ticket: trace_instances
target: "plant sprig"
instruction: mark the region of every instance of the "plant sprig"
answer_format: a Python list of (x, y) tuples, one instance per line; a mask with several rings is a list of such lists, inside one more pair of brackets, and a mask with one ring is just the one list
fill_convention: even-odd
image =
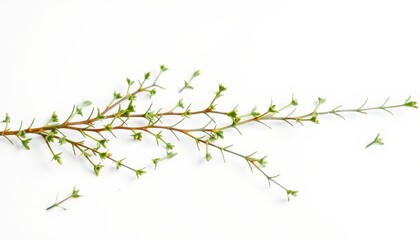
[(50, 206), (47, 208), (46, 209), (47, 211), (52, 209), (56, 207), (58, 207), (64, 210), (68, 210), (60, 205), (70, 199), (77, 198), (79, 198), (83, 196), (79, 194), (79, 190), (74, 187), (71, 194), (65, 198), (59, 201), (58, 200), (58, 195), (57, 195), (55, 203)]
[[(7, 113), (2, 123), (6, 124), (0, 135), (6, 138), (13, 143), (8, 136), (14, 136), (21, 141), (22, 146), (30, 151), (30, 138), (26, 135), (37, 135), (42, 137), (52, 155), (52, 161), (62, 164), (61, 153), (53, 149), (65, 145), (71, 145), (74, 155), (78, 154), (90, 164), (95, 175), (99, 175), (107, 162), (111, 162), (115, 164), (117, 170), (124, 168), (132, 172), (138, 178), (146, 173), (146, 166), (134, 167), (123, 163), (124, 158), (115, 158), (107, 146), (108, 141), (107, 134), (116, 138), (115, 131), (130, 132), (133, 140), (141, 142), (145, 135), (155, 138), (156, 144), (165, 149), (165, 155), (151, 159), (155, 169), (160, 162), (175, 157), (174, 146), (164, 133), (171, 133), (180, 141), (184, 139), (190, 139), (196, 144), (199, 151), (203, 145), (205, 151), (204, 158), (208, 161), (214, 158), (212, 150), (217, 150), (225, 162), (225, 154), (230, 154), (244, 160), (252, 171), (255, 170), (263, 175), (270, 185), (276, 185), (285, 191), (288, 198), (297, 196), (297, 191), (285, 187), (277, 179), (278, 175), (271, 175), (265, 169), (267, 163), (266, 156), (256, 157), (256, 153), (246, 154), (235, 151), (232, 145), (227, 146), (222, 143), (226, 139), (225, 132), (229, 129), (235, 129), (240, 133), (240, 126), (255, 122), (268, 126), (268, 122), (273, 121), (285, 122), (290, 125), (309, 123), (319, 124), (321, 116), (328, 115), (333, 115), (344, 119), (343, 113), (358, 113), (365, 114), (372, 111), (381, 110), (391, 113), (392, 109), (404, 107), (417, 108), (417, 103), (409, 98), (402, 103), (392, 105), (388, 104), (388, 98), (382, 105), (367, 107), (367, 99), (359, 108), (349, 108), (345, 109), (341, 106), (328, 110), (320, 109), (327, 99), (319, 98), (313, 110), (308, 113), (298, 115), (294, 113), (298, 105), (298, 101), (294, 97), (286, 104), (280, 107), (273, 103), (268, 104), (265, 111), (259, 111), (255, 108), (245, 114), (240, 114), (237, 106), (229, 111), (221, 111), (216, 108), (216, 103), (225, 93), (227, 89), (224, 85), (219, 84), (212, 99), (205, 107), (194, 111), (191, 105), (185, 107), (182, 99), (178, 100), (174, 107), (168, 110), (154, 107), (153, 102), (145, 112), (139, 112), (136, 108), (137, 95), (144, 94), (153, 97), (161, 87), (157, 83), (161, 75), (169, 69), (163, 64), (153, 80), (150, 72), (145, 73), (143, 80), (139, 80), (137, 86), (134, 80), (126, 79), (128, 89), (124, 94), (114, 92), (110, 101), (103, 109), (91, 106), (92, 102), (84, 100), (82, 104), (75, 105), (66, 120), (59, 122), (59, 116), (54, 112), (48, 122), (41, 127), (32, 127), (33, 123), (27, 128), (16, 130), (9, 130), (10, 117)], [(207, 123), (203, 123), (203, 127), (193, 128), (182, 125), (186, 120), (197, 121), (201, 115), (209, 119)], [(200, 75), (200, 71), (196, 71), (180, 91), (190, 87), (191, 80)], [(80, 133), (80, 138), (69, 137), (64, 133), (67, 131)], [(169, 124), (169, 117), (178, 119), (175, 124)], [(219, 122), (218, 118), (225, 118), (229, 123)], [(89, 107), (90, 115), (83, 115)], [(75, 121), (76, 117), (84, 119)], [(137, 121), (141, 119), (146, 121)]]
[(380, 134), (378, 133), (374, 140), (367, 145), (366, 146), (365, 148), (368, 148), (375, 144), (382, 145), (384, 145), (384, 143), (381, 137), (380, 138)]

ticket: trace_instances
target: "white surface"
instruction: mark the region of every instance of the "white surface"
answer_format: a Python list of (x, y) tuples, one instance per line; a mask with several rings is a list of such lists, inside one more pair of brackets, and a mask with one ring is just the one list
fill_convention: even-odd
[[(140, 78), (146, 70), (155, 72), (159, 64), (165, 64), (171, 69), (160, 82), (169, 89), (176, 89), (196, 69), (201, 69), (202, 75), (192, 83), (196, 89), (185, 94), (183, 99), (197, 109), (207, 102), (220, 81), (230, 88), (219, 107), (229, 110), (237, 104), (245, 112), (255, 105), (265, 108), (272, 99), (277, 104), (287, 103), (293, 92), (301, 104), (300, 109), (310, 109), (318, 96), (327, 98), (326, 108), (342, 104), (349, 107), (358, 107), (368, 96), (373, 104), (381, 104), (389, 95), (395, 104), (410, 96), (420, 100), (419, 78), (420, 50), (420, 3), (416, 1), (257, 1), (80, 1), (13, 1), (1, 0), (0, 5), (0, 114), (10, 113), (15, 129), (23, 119), (27, 125), (35, 115), (39, 125), (55, 110), (62, 116), (68, 113), (74, 103), (90, 98), (98, 107), (106, 104), (113, 90), (125, 88), (125, 77)], [(243, 160), (229, 156), (225, 165), (215, 151), (215, 159), (207, 164), (190, 140), (175, 144), (179, 155), (137, 180), (125, 171), (115, 173), (113, 164), (107, 164), (100, 177), (95, 177), (86, 163), (66, 149), (63, 167), (51, 162), (49, 152), (37, 137), (33, 142), (33, 151), (26, 151), (4, 140), (0, 141), (0, 179), (2, 192), (0, 203), (0, 239), (72, 239), (76, 237), (102, 239), (120, 238), (129, 239), (419, 239), (420, 193), (418, 189), (420, 164), (419, 153), (419, 110), (399, 108), (392, 116), (383, 112), (366, 115), (349, 114), (346, 121), (327, 117), (321, 119), (321, 124), (291, 127), (283, 124), (272, 124), (272, 130), (260, 126), (244, 127), (242, 137), (229, 130), (227, 141), (246, 151), (256, 150), (269, 156), (268, 172), (282, 174), (278, 181), (293, 189), (299, 189), (299, 196), (287, 204), (282, 191), (274, 187), (268, 190), (264, 178), (257, 173), (251, 174)], [(118, 140), (112, 144), (113, 153), (119, 156), (150, 161), (148, 146)], [(63, 198), (76, 184), (84, 198), (64, 203), (68, 210), (44, 211), (58, 192)], [(379, 131), (386, 145), (363, 149)], [(169, 99), (161, 91), (158, 105), (169, 106), (179, 98)]]

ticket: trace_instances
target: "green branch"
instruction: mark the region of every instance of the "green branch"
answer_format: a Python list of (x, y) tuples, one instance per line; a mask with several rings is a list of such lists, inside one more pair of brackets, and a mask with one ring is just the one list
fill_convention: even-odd
[[(298, 101), (294, 97), (286, 104), (280, 107), (273, 103), (266, 106), (265, 111), (258, 112), (256, 108), (241, 114), (237, 106), (229, 111), (221, 111), (216, 109), (217, 103), (228, 89), (220, 83), (209, 103), (199, 110), (193, 110), (191, 104), (185, 107), (182, 98), (175, 100), (171, 109), (154, 108), (153, 100), (145, 112), (136, 111), (136, 102), (140, 94), (146, 95), (151, 98), (164, 88), (157, 84), (163, 73), (169, 69), (162, 65), (153, 80), (150, 72), (146, 73), (142, 81), (138, 80), (138, 85), (133, 81), (127, 78), (127, 88), (124, 94), (114, 91), (108, 104), (103, 108), (93, 107), (91, 101), (85, 100), (80, 104), (74, 106), (64, 121), (60, 122), (58, 114), (54, 111), (49, 120), (39, 127), (33, 127), (34, 119), (29, 127), (13, 130), (9, 128), (11, 119), (8, 113), (1, 122), (5, 125), (0, 135), (13, 144), (11, 137), (16, 137), (25, 149), (30, 150), (31, 139), (28, 135), (37, 135), (43, 138), (48, 150), (52, 156), (52, 161), (63, 165), (62, 151), (58, 152), (55, 149), (68, 145), (73, 149), (73, 153), (86, 160), (92, 168), (95, 175), (99, 175), (102, 169), (110, 162), (115, 165), (117, 170), (121, 168), (128, 169), (138, 178), (146, 173), (146, 166), (130, 166), (123, 163), (124, 158), (115, 158), (108, 146), (109, 136), (114, 136), (114, 142), (118, 140), (114, 132), (128, 132), (133, 140), (142, 144), (143, 137), (151, 137), (156, 141), (157, 147), (163, 148), (164, 153), (152, 159), (155, 170), (159, 163), (176, 157), (175, 148), (167, 134), (171, 133), (179, 141), (189, 139), (196, 143), (198, 150), (203, 145), (205, 152), (203, 158), (208, 161), (214, 158), (213, 151), (218, 151), (225, 162), (225, 154), (240, 158), (249, 166), (251, 170), (255, 170), (268, 180), (269, 186), (275, 185), (284, 190), (288, 199), (297, 196), (297, 192), (282, 185), (278, 179), (278, 174), (271, 175), (266, 171), (267, 157), (255, 157), (255, 153), (249, 155), (235, 151), (232, 145), (223, 144), (228, 138), (225, 130), (234, 129), (240, 133), (241, 126), (253, 123), (259, 123), (270, 128), (269, 121), (285, 122), (290, 125), (308, 123), (319, 124), (321, 116), (332, 115), (345, 119), (344, 115), (348, 113), (357, 113), (366, 114), (372, 111), (385, 111), (392, 114), (391, 110), (397, 108), (418, 108), (417, 103), (409, 98), (398, 104), (389, 104), (389, 97), (381, 106), (368, 106), (367, 100), (359, 107), (345, 109), (339, 106), (330, 110), (322, 110), (325, 99), (319, 97), (315, 107), (309, 113), (296, 115), (295, 111), (298, 107)], [(196, 70), (192, 75), (189, 81), (185, 81), (180, 93), (186, 89), (192, 89), (191, 81), (200, 75), (200, 71)], [(188, 125), (189, 121), (193, 122), (202, 121), (204, 115), (209, 121), (203, 123), (203, 127), (193, 128)], [(66, 198), (53, 204), (49, 209), (60, 206), (63, 202), (78, 195), (75, 188), (73, 194)], [(367, 147), (373, 144), (384, 144), (378, 135)], [(77, 134), (66, 134), (72, 132)], [(137, 105), (146, 105), (142, 103)]]

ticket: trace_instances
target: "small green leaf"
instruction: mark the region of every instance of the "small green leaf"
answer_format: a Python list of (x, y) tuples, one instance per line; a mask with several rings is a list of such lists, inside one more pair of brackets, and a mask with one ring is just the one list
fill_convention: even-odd
[(226, 115), (232, 118), (238, 117), (237, 116), (237, 110), (235, 109), (227, 113), (226, 114)]
[(48, 142), (54, 142), (54, 135), (49, 134), (45, 137)]
[(8, 124), (10, 123), (10, 117), (8, 113), (6, 113), (5, 119), (1, 122)]
[(56, 131), (52, 131), (48, 133), (45, 137), (45, 139), (49, 142), (54, 142), (55, 134), (56, 136)]
[(384, 145), (384, 143), (381, 137), (380, 138), (380, 134), (378, 133), (374, 140), (370, 143), (368, 145), (367, 144), (365, 148), (367, 148), (375, 144), (382, 145)]
[(262, 158), (257, 160), (257, 161), (261, 167), (266, 167), (266, 166), (268, 162), (264, 160), (267, 158), (266, 157), (266, 156)]
[(164, 159), (159, 158), (155, 158), (151, 160), (153, 161), (152, 162), (155, 166), (155, 171), (157, 168), (157, 164)]
[(128, 113), (129, 114), (135, 112), (135, 106), (133, 106), (133, 101), (130, 101), (128, 106), (127, 107), (126, 111), (125, 109), (126, 113)]
[(168, 69), (165, 65), (161, 65), (160, 67), (160, 71), (163, 72), (167, 71)]
[(108, 152), (101, 152), (100, 151), (99, 156), (101, 160), (105, 160), (106, 158), (110, 156)]
[(129, 86), (132, 86), (134, 83), (134, 81), (130, 80), (127, 76), (126, 81)]
[(106, 126), (105, 124), (105, 129), (110, 132), (112, 133), (113, 129), (112, 125), (111, 124), (107, 124)]
[(162, 136), (160, 131), (159, 134), (158, 132), (155, 136), (157, 146), (158, 144), (159, 146), (159, 140), (162, 140)]
[(145, 169), (146, 168), (142, 168), (142, 169), (135, 170), (135, 171), (137, 178), (138, 178), (146, 173), (147, 173)]
[(197, 70), (193, 73), (192, 78), (196, 78), (196, 77), (200, 76), (201, 72), (200, 74), (200, 70)]
[(87, 107), (93, 104), (92, 101), (88, 100), (83, 100), (83, 107)]
[(151, 74), (152, 73), (148, 72), (144, 74), (144, 80), (148, 80), (150, 78)]
[(219, 84), (218, 91), (214, 94), (216, 94), (215, 99), (217, 99), (221, 97), (222, 95), (223, 97), (222, 93), (228, 89), (224, 86), (225, 85)]
[(96, 176), (99, 176), (99, 174), (101, 170), (104, 166), (99, 164), (95, 165), (94, 166), (94, 171)]
[(83, 149), (82, 154), (85, 158), (90, 159), (88, 158), (92, 156), (92, 155), (86, 151), (84, 150)]
[(217, 135), (214, 133), (210, 133), (209, 136), (208, 142), (212, 142), (218, 139)]
[(183, 111), (185, 112), (181, 114), (183, 117), (187, 117), (191, 115), (191, 110), (189, 109), (185, 110), (187, 111)]
[(292, 190), (286, 190), (288, 199), (289, 202), (290, 200), (290, 196), (297, 197), (297, 195), (298, 191)]
[(83, 196), (79, 194), (79, 190), (74, 187), (71, 195), (72, 198), (78, 198)]
[(291, 103), (292, 106), (298, 106), (298, 103), (297, 98), (296, 100), (293, 96), (292, 98)]
[(106, 144), (108, 141), (108, 139), (100, 139), (102, 140), (98, 140), (98, 145), (103, 146), (101, 147), (106, 148)]
[(261, 114), (261, 113), (256, 111), (256, 109), (258, 108), (254, 107), (251, 112), (251, 115), (256, 118), (257, 116), (258, 118)]
[(179, 107), (183, 109), (184, 109), (183, 99), (179, 99), (181, 100), (178, 100), (177, 107)]
[(193, 89), (193, 87), (188, 83), (190, 82), (184, 81), (184, 85), (183, 89)]
[(223, 136), (224, 132), (221, 130), (216, 130), (218, 131), (214, 131), (214, 133), (217, 137), (218, 138), (224, 139), (224, 134)]
[(153, 120), (157, 117), (157, 113), (156, 115), (153, 111), (149, 111), (145, 113), (145, 118), (149, 120), (151, 122), (155, 121)]
[(135, 101), (137, 97), (137, 95), (133, 94), (129, 95), (129, 96), (128, 100), (131, 101)]
[(24, 130), (20, 130), (17, 135), (22, 138), (26, 138), (26, 132)]
[(409, 101), (411, 102), (407, 102), (403, 105), (405, 106), (414, 108), (418, 108), (417, 103), (416, 101)]
[(166, 143), (166, 147), (168, 150), (172, 150), (174, 147), (175, 146), (170, 143)]
[(149, 91), (150, 97), (154, 97), (152, 96), (156, 95), (157, 92), (156, 89), (152, 89)]
[(318, 101), (319, 105), (323, 104), (327, 101), (326, 100), (325, 98), (320, 98), (319, 96)]
[(53, 112), (53, 113), (50, 120), (51, 122), (55, 123), (59, 122), (58, 116), (57, 116), (56, 112)]
[(106, 119), (104, 118), (106, 117), (102, 115), (98, 107), (97, 112), (97, 117), (96, 118), (100, 120)]
[(30, 150), (30, 148), (29, 144), (32, 139), (33, 138), (28, 138), (23, 140), (22, 138), (21, 142), (23, 146), (25, 149)]
[(113, 99), (116, 100), (121, 99), (122, 98), (121, 94), (116, 92), (115, 90), (113, 93)]
[(208, 162), (209, 161), (212, 159), (212, 155), (210, 153), (206, 153), (205, 158)]
[(275, 109), (276, 107), (276, 105), (274, 104), (270, 104), (268, 111), (268, 112), (272, 113), (276, 113), (279, 112)]
[(319, 124), (319, 121), (316, 115), (313, 115), (310, 119), (310, 121), (314, 123)]
[(83, 116), (82, 107), (78, 106), (77, 105), (75, 112), (78, 116), (79, 115)]
[(65, 137), (61, 137), (60, 139), (59, 137), (59, 144), (61, 145), (65, 145), (63, 144), (67, 143), (67, 141)]
[(219, 84), (219, 87), (218, 92), (221, 93), (227, 90), (227, 89), (223, 84)]
[(235, 109), (225, 114), (228, 116), (232, 119), (232, 123), (233, 125), (237, 125), (240, 122), (241, 118), (239, 117), (238, 116), (237, 110)]
[(116, 164), (116, 169), (119, 170), (122, 165), (122, 161), (124, 160), (120, 160), (115, 162)]
[(169, 159), (175, 157), (177, 154), (178, 153), (168, 152), (166, 158)]
[(132, 135), (131, 136), (135, 139), (133, 140), (141, 141), (142, 139), (142, 133), (141, 132), (137, 132), (135, 133)]
[(57, 154), (53, 154), (53, 158), (51, 159), (54, 161), (58, 161), (56, 162), (60, 164), (61, 165), (62, 165), (61, 156), (59, 156), (63, 153), (59, 153)]

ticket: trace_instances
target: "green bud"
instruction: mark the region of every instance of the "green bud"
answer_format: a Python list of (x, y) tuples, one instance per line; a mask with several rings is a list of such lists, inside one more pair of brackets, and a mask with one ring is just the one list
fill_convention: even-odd
[(126, 78), (126, 81), (129, 86), (132, 86), (134, 83), (134, 81), (133, 81), (128, 78)]
[(219, 131), (214, 131), (214, 133), (217, 137), (218, 138), (224, 139), (224, 134), (223, 136), (224, 132), (221, 130), (217, 130)]
[(58, 164), (59, 162), (60, 166), (62, 164), (61, 157), (60, 155), (63, 153), (57, 153), (59, 154), (54, 154), (53, 157), (52, 161), (53, 159), (53, 161), (57, 161)]
[(191, 115), (191, 113), (190, 109), (188, 109), (183, 113), (182, 114), (183, 117), (187, 117)]
[(121, 99), (122, 98), (121, 94), (116, 92), (115, 90), (113, 93), (113, 98), (114, 100)]
[(168, 150), (172, 150), (174, 147), (175, 146), (170, 143), (166, 143), (166, 147)]
[(78, 116), (79, 115), (83, 116), (82, 107), (78, 106), (77, 105), (75, 112)]
[(94, 171), (96, 176), (99, 176), (100, 170), (105, 166), (98, 164), (96, 165), (94, 165)]
[(183, 89), (193, 89), (193, 87), (188, 83), (190, 82), (184, 81), (184, 85)]
[(142, 133), (140, 132), (136, 132), (138, 133), (133, 133), (135, 134), (131, 135), (134, 139), (134, 140), (141, 141), (142, 139)]
[(220, 84), (219, 83), (219, 87), (218, 92), (221, 93), (227, 90), (227, 89), (224, 85)]
[(196, 70), (193, 74), (192, 78), (198, 77), (201, 73), (200, 74), (200, 70)]
[(324, 98), (320, 98), (319, 96), (318, 101), (318, 103), (321, 104), (325, 103), (326, 99)]
[(297, 195), (298, 191), (290, 190), (286, 190), (287, 192), (288, 201), (290, 201), (290, 196), (297, 197)]
[(79, 194), (79, 190), (74, 187), (71, 195), (72, 198), (78, 198), (83, 196)]
[(135, 112), (135, 106), (133, 106), (133, 101), (130, 101), (129, 104), (124, 112), (124, 116), (128, 116), (132, 113)]
[(30, 148), (29, 144), (32, 139), (33, 138), (29, 138), (27, 139), (21, 140), (21, 142), (24, 148), (28, 150), (30, 150)]
[(151, 73), (149, 72), (148, 72), (144, 74), (144, 80), (148, 80), (150, 77)]
[(319, 121), (316, 115), (313, 115), (310, 119), (310, 121), (314, 123), (319, 124)]
[(99, 155), (100, 159), (103, 160), (110, 156), (110, 153), (106, 152), (100, 152)]
[(135, 171), (137, 178), (138, 178), (148, 172), (145, 171), (147, 170), (143, 170), (146, 168), (141, 168), (143, 169), (135, 170)]
[(83, 107), (87, 107), (93, 104), (92, 101), (88, 100), (84, 100), (83, 103)]
[(67, 141), (65, 137), (61, 137), (60, 139), (59, 137), (59, 144), (62, 145), (66, 143)]
[(107, 124), (105, 127), (106, 130), (110, 132), (112, 132), (113, 128), (111, 125), (112, 124)]
[(102, 140), (98, 140), (98, 147), (101, 146), (104, 148), (106, 148), (106, 144), (108, 141), (108, 139), (100, 139)]
[(409, 101), (411, 102), (407, 102), (403, 105), (405, 106), (414, 108), (418, 108), (417, 103), (416, 101)]
[(261, 167), (266, 167), (266, 166), (268, 162), (264, 160), (267, 158), (265, 157), (262, 158), (257, 160), (257, 161)]
[(268, 111), (268, 112), (273, 113), (277, 113), (277, 111), (276, 108), (275, 110), (276, 106), (275, 104), (270, 104)]
[(116, 169), (119, 170), (122, 165), (122, 161), (124, 160), (120, 160), (115, 162), (116, 164)]
[(96, 118), (100, 120), (106, 119), (104, 118), (106, 117), (102, 115), (98, 107), (97, 112), (97, 117)]
[(298, 103), (297, 99), (292, 98), (291, 105), (294, 106), (298, 106)]
[(51, 117), (50, 121), (54, 123), (57, 123), (59, 120), (57, 115), (56, 112), (54, 112)]
[(168, 69), (165, 65), (161, 65), (160, 67), (160, 71), (163, 72), (167, 71)]
[(24, 130), (20, 130), (17, 135), (22, 138), (26, 138), (26, 132)]
[(154, 97), (152, 96), (156, 95), (157, 92), (156, 89), (152, 89), (148, 92), (150, 93), (150, 97)]

